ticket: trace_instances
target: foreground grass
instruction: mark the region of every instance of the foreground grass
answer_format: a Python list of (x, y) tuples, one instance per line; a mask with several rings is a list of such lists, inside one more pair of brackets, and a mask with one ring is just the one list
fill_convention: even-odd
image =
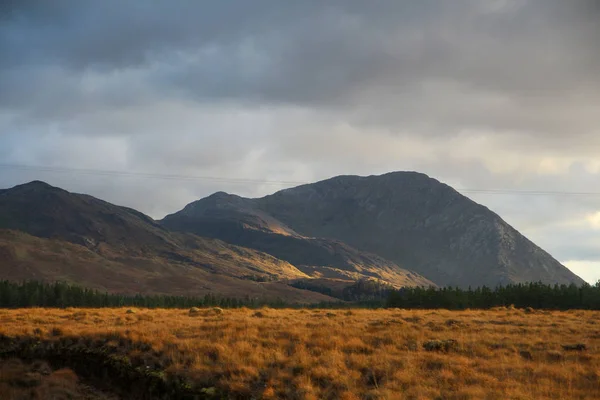
[[(508, 309), (486, 311), (406, 310), (238, 310), (207, 309), (192, 313), (186, 310), (66, 309), (22, 309), (17, 310), (0, 310), (0, 334), (15, 338), (34, 338), (38, 341), (56, 341), (66, 337), (73, 346), (93, 345), (95, 339), (112, 351), (168, 378), (181, 376), (194, 389), (234, 398), (352, 399), (600, 399), (600, 326), (597, 322), (600, 313), (587, 311), (554, 312)], [(569, 345), (584, 344), (584, 349)]]
[(26, 364), (16, 359), (9, 359), (0, 363), (0, 398), (9, 400), (16, 399), (22, 400), (27, 399), (53, 400), (66, 399), (105, 400), (118, 400), (118, 398), (98, 391), (86, 385), (81, 384), (76, 374), (71, 369), (62, 369), (54, 370), (46, 363), (42, 361)]

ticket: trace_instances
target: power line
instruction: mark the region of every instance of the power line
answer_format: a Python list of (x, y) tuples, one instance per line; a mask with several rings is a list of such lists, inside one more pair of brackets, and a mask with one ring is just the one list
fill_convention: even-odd
[(299, 185), (308, 183), (308, 182), (273, 180), (234, 178), (207, 176), (200, 176), (173, 174), (166, 174), (110, 170), (86, 169), (79, 169), (63, 167), (35, 166), (11, 164), (0, 164), (0, 168), (29, 171), (57, 173), (69, 173), (87, 175), (112, 176), (152, 178), (170, 180), (205, 180), (218, 182), (235, 183), (253, 183), (283, 185)]
[[(0, 168), (27, 171), (54, 173), (106, 176), (129, 177), (138, 177), (156, 179), (187, 181), (200, 180), (225, 183), (229, 183), (246, 184), (250, 183), (283, 186), (307, 184), (311, 182), (239, 178), (172, 174), (147, 173), (142, 172), (110, 170), (88, 169), (80, 169), (64, 167), (40, 166), (12, 164), (0, 163)], [(600, 192), (541, 191), (537, 190), (495, 189), (456, 188), (456, 190), (463, 193), (497, 195), (550, 196), (600, 196)]]
[(557, 191), (527, 191), (523, 190), (501, 189), (455, 189), (458, 191), (466, 193), (481, 194), (493, 194), (512, 195), (510, 194), (519, 195), (546, 196), (600, 196), (600, 192), (579, 192)]

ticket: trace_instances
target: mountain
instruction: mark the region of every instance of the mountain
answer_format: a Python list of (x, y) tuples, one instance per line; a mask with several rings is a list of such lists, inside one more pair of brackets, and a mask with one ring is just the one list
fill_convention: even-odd
[(530, 281), (583, 284), (582, 280), (488, 209), (463, 196), (450, 187), (420, 173), (397, 172), (379, 176), (342, 176), (286, 190), (258, 199), (249, 199), (220, 192), (190, 204), (180, 211), (157, 221), (133, 209), (114, 205), (88, 195), (71, 193), (38, 181), (0, 191), (0, 279), (28, 279), (61, 280), (110, 291), (197, 295), (215, 293), (231, 296), (281, 297), (291, 301), (330, 301), (330, 297), (297, 287), (328, 287), (336, 293), (359, 280), (371, 280), (389, 286), (489, 286)]
[(191, 234), (170, 232), (148, 216), (129, 208), (117, 206), (87, 195), (75, 194), (37, 181), (0, 191), (0, 279), (22, 280), (27, 279), (61, 280), (110, 291), (195, 295), (218, 293), (229, 296), (248, 295), (269, 298), (285, 298), (290, 301), (329, 301), (330, 297), (293, 288), (286, 284), (286, 280), (309, 277), (289, 263), (262, 252), (229, 244), (219, 240), (203, 238)]
[[(319, 182), (281, 191), (259, 199), (248, 199), (220, 193), (186, 206), (182, 211), (166, 217), (160, 224), (173, 230), (193, 232), (277, 254), (278, 258), (299, 263), (337, 265), (331, 260), (313, 261), (306, 248), (322, 248), (324, 244), (351, 250), (351, 254), (368, 259), (374, 254), (393, 269), (406, 268), (442, 286), (486, 286), (533, 281), (564, 284), (584, 284), (581, 279), (487, 208), (474, 202), (448, 186), (423, 174), (412, 172), (396, 172), (378, 176), (341, 176)], [(373, 272), (381, 265), (376, 263), (367, 268), (359, 261), (352, 261), (342, 250), (334, 252), (346, 266), (353, 264)], [(288, 243), (289, 248), (278, 243)]]
[(181, 211), (166, 217), (160, 222), (163, 226), (173, 231), (188, 232), (207, 237), (215, 238), (237, 245), (251, 248), (267, 253), (292, 264), (314, 278), (326, 278), (353, 281), (364, 279), (380, 280), (395, 287), (410, 286), (436, 286), (432, 282), (415, 273), (402, 268), (395, 263), (375, 254), (358, 250), (339, 240), (303, 236), (285, 224), (255, 206), (255, 202), (241, 197), (220, 192), (190, 204)]

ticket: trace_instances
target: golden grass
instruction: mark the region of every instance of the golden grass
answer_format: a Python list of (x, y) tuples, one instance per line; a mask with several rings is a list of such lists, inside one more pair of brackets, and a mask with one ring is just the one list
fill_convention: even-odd
[[(69, 336), (88, 338), (107, 336), (147, 343), (164, 360), (165, 373), (184, 376), (199, 387), (214, 387), (220, 392), (236, 398), (350, 399), (600, 399), (600, 326), (597, 322), (600, 313), (587, 311), (550, 312), (497, 309), (492, 311), (402, 310), (307, 310), (241, 309), (237, 310), (203, 309), (191, 313), (187, 310), (151, 310), (137, 309), (128, 314), (126, 309), (21, 309), (17, 310), (0, 310), (0, 333), (9, 336), (36, 336), (42, 339)], [(446, 351), (426, 351), (423, 345), (430, 340), (456, 340)], [(566, 351), (562, 345), (585, 344), (588, 349), (581, 351)], [(161, 365), (160, 359), (147, 361)]]

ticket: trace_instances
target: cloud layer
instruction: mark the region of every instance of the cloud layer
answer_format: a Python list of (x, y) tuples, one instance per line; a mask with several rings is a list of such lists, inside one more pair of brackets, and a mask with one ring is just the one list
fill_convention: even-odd
[[(600, 178), (600, 5), (595, 0), (523, 0), (321, 1), (283, 2), (274, 0), (205, 2), (85, 1), (6, 1), (0, 5), (0, 164), (0, 186), (5, 187), (33, 179), (43, 179), (71, 190), (90, 193), (159, 217), (218, 189), (256, 197), (290, 185), (340, 174), (369, 174), (400, 170), (419, 170), (460, 188), (595, 192)], [(600, 196), (489, 194), (464, 192), (493, 209), (588, 280), (600, 279), (597, 213), (600, 209)], [(152, 175), (110, 175), (7, 168), (6, 163), (100, 170), (137, 171)], [(181, 179), (185, 175), (228, 179)], [(265, 183), (235, 182), (230, 179), (270, 181)], [(181, 176), (160, 179), (152, 174)]]

